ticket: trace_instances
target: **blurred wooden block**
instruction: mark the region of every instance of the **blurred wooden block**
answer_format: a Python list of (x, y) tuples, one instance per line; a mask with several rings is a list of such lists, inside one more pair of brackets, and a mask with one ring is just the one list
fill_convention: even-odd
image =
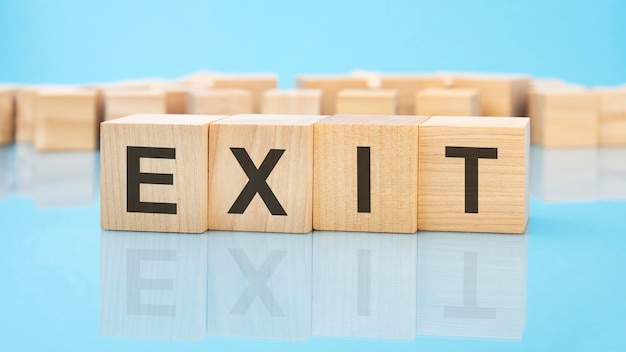
[(396, 110), (396, 99), (397, 93), (393, 90), (365, 90), (347, 89), (338, 91), (336, 105), (336, 114), (351, 114), (384, 115), (394, 115)]
[(73, 90), (42, 90), (35, 96), (35, 130), (34, 140), (35, 148), (39, 151), (62, 151), (95, 150), (98, 144), (98, 129), (99, 125), (98, 102), (98, 94), (97, 90), (75, 89)]
[(167, 113), (167, 103), (164, 91), (152, 90), (106, 90), (104, 93), (104, 121), (108, 121), (134, 114), (163, 114)]
[(207, 89), (213, 88), (215, 78), (217, 73), (203, 70), (202, 71), (198, 71), (182, 77), (177, 80), (179, 84), (192, 86), (199, 87), (203, 87)]
[(15, 119), (15, 103), (14, 105), (15, 91), (13, 88), (4, 87), (0, 87), (0, 146), (12, 143), (14, 139)]
[(367, 80), (368, 88), (373, 89), (380, 89), (381, 87), (381, 73), (373, 71), (363, 70), (355, 70), (351, 72), (351, 76), (359, 78), (363, 78)]
[(419, 177), (418, 226), (420, 230), (511, 233), (524, 233), (528, 219), (529, 140), (529, 118), (481, 117), (432, 117), (420, 125), (419, 138)]
[(260, 113), (262, 97), (265, 90), (272, 89), (276, 89), (278, 84), (278, 77), (274, 74), (219, 74), (214, 77), (213, 86), (216, 89), (242, 89), (249, 90), (252, 94), (252, 111), (255, 113)]
[(344, 89), (364, 89), (368, 88), (368, 83), (366, 79), (362, 78), (340, 75), (304, 75), (299, 77), (298, 75), (296, 84), (298, 88), (309, 89), (320, 89), (322, 92), (322, 99), (321, 114), (328, 115), (336, 113), (336, 103), (337, 93)]
[(263, 96), (262, 111), (263, 114), (280, 114), (303, 115), (319, 115), (321, 111), (321, 103), (322, 91), (318, 89), (294, 89), (292, 90), (269, 90), (265, 91)]
[(173, 86), (165, 86), (160, 88), (164, 94), (166, 109), (167, 114), (188, 114), (189, 96), (190, 96), (189, 89), (179, 86), (171, 85)]
[(252, 93), (250, 91), (241, 89), (213, 89), (215, 90), (192, 91), (190, 95), (188, 111), (193, 114), (218, 115), (232, 115), (242, 113), (252, 113), (253, 107)]
[(387, 232), (412, 233), (417, 231), (418, 151), (418, 126), (428, 118), (416, 116), (373, 116), (335, 115), (314, 125), (314, 157), (315, 161), (314, 176), (314, 188), (313, 225), (316, 230)]
[(199, 233), (207, 230), (208, 178), (208, 150), (209, 124), (224, 116), (173, 115), (159, 115), (141, 114), (104, 122), (101, 127), (101, 225), (104, 229), (117, 230)]
[(450, 89), (430, 88), (416, 92), (416, 106), (415, 115), (438, 116), (480, 116), (480, 108), (478, 91), (474, 89)]
[(209, 229), (217, 230), (307, 233), (312, 230), (313, 156), (313, 125), (325, 116), (255, 115), (235, 115), (211, 124), (209, 152)]
[(452, 74), (452, 88), (468, 88), (478, 90), (480, 97), (480, 105), (481, 111), (484, 116), (490, 116), (523, 117), (528, 116), (528, 92), (531, 85), (531, 81), (530, 77), (522, 75), (499, 75), (477, 74)]
[(385, 74), (381, 76), (381, 88), (386, 89), (392, 89), (397, 91), (397, 105), (396, 114), (401, 115), (411, 115), (415, 114), (415, 96), (418, 91), (428, 88), (444, 88), (445, 86), (444, 77), (439, 75), (425, 74)]
[(590, 147), (598, 145), (599, 133), (598, 100), (594, 93), (582, 88), (564, 88), (535, 91), (529, 93), (530, 104), (529, 109), (531, 120), (531, 137), (532, 143), (548, 147)]
[(29, 87), (21, 87), (16, 90), (15, 103), (16, 114), (15, 121), (15, 141), (22, 143), (32, 143), (34, 139), (34, 102), (36, 94), (35, 88)]
[(598, 99), (599, 107), (599, 144), (603, 146), (626, 146), (626, 89), (612, 88), (607, 88), (603, 89), (595, 89), (594, 91)]

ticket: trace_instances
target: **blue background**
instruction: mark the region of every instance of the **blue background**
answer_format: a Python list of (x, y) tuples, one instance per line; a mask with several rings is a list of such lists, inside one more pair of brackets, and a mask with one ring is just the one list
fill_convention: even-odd
[(144, 77), (174, 78), (196, 70), (255, 72), (278, 72), (283, 87), (293, 86), (293, 76), (299, 73), (346, 72), (353, 69), (368, 69), (386, 71), (405, 71), (460, 70), (527, 73), (540, 77), (558, 77), (571, 82), (592, 85), (626, 84), (626, 2), (617, 0), (579, 1), (564, 0), (550, 1), (543, 0), (355, 1), (322, 0), (286, 1), (204, 1), (120, 0), (98, 1), (72, 0), (0, 1), (0, 81), (35, 83), (82, 83)]

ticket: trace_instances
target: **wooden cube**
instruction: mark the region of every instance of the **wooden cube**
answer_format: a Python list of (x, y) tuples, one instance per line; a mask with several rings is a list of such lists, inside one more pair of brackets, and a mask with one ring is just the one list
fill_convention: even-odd
[(274, 74), (219, 74), (214, 77), (213, 86), (216, 89), (244, 89), (250, 91), (252, 95), (252, 111), (255, 113), (261, 113), (261, 103), (264, 90), (272, 89), (276, 89), (278, 84), (278, 77)]
[(368, 88), (373, 89), (381, 89), (381, 73), (373, 71), (365, 70), (354, 70), (351, 72), (351, 76), (359, 78), (363, 78), (367, 80)]
[(364, 89), (368, 88), (368, 81), (364, 78), (355, 77), (340, 75), (305, 75), (301, 76), (298, 76), (296, 84), (298, 88), (311, 89), (318, 89), (322, 90), (322, 99), (321, 114), (328, 115), (336, 113), (336, 103), (337, 93), (344, 89)]
[(6, 87), (0, 87), (0, 146), (12, 143), (14, 139), (15, 114), (14, 101), (15, 93), (14, 89)]
[(314, 157), (315, 163), (313, 220), (315, 230), (357, 231), (414, 233), (417, 229), (418, 153), (418, 127), (427, 118), (415, 116), (378, 116), (336, 115), (314, 125)]
[(430, 88), (416, 92), (416, 98), (415, 115), (438, 116), (480, 116), (480, 108), (478, 91), (474, 89), (452, 89)]
[(531, 81), (530, 77), (522, 75), (503, 75), (481, 74), (452, 74), (452, 88), (467, 88), (479, 90), (480, 100), (480, 108), (483, 116), (497, 116), (519, 117), (528, 116), (528, 91), (531, 86)]
[(430, 88), (445, 88), (445, 80), (443, 76), (430, 74), (385, 74), (381, 76), (381, 88), (396, 90), (398, 95), (397, 98), (397, 105), (396, 114), (401, 115), (411, 115), (415, 114), (415, 93), (423, 89)]
[(158, 89), (163, 91), (165, 100), (166, 110), (166, 114), (187, 114), (188, 112), (189, 89), (182, 86), (174, 85), (166, 85)]
[(163, 114), (167, 113), (167, 104), (164, 91), (155, 90), (142, 90), (111, 89), (104, 91), (104, 120), (108, 121), (134, 114)]
[(209, 124), (224, 116), (175, 115), (159, 115), (139, 114), (102, 123), (101, 131), (101, 226), (106, 229), (115, 230), (175, 232), (199, 233), (207, 230), (208, 178), (208, 150)]
[(263, 96), (262, 111), (263, 114), (279, 114), (302, 115), (319, 115), (321, 111), (321, 103), (322, 91), (318, 89), (294, 89), (292, 90), (269, 90), (265, 91)]
[(609, 88), (597, 89), (594, 91), (598, 99), (599, 107), (599, 144), (603, 146), (626, 146), (626, 89)]
[(532, 143), (548, 147), (590, 147), (598, 145), (599, 133), (598, 97), (592, 92), (581, 88), (560, 88), (530, 92), (530, 103), (529, 108), (531, 120), (531, 137)]
[(210, 169), (209, 176), (209, 225), (210, 230), (226, 230), (305, 233), (312, 230), (313, 156), (313, 124), (325, 116), (255, 115), (246, 115), (242, 114), (229, 117), (211, 124), (210, 133), (209, 158)]
[(34, 139), (34, 127), (35, 123), (34, 108), (34, 102), (36, 95), (36, 89), (32, 87), (21, 87), (17, 89), (15, 99), (15, 141), (21, 143), (32, 143)]
[(419, 148), (419, 177), (418, 230), (482, 232), (511, 233), (524, 233), (528, 219), (529, 137), (529, 118), (480, 117), (432, 117), (420, 125)]
[(394, 115), (396, 110), (396, 92), (393, 90), (364, 90), (349, 89), (342, 90), (337, 94), (336, 109), (336, 114), (355, 114), (388, 115)]
[(99, 120), (98, 109), (98, 94), (97, 90), (77, 89), (71, 90), (43, 90), (38, 92), (35, 98), (35, 130), (34, 140), (35, 148), (39, 151), (48, 151), (93, 150), (97, 148)]
[(220, 115), (232, 115), (242, 113), (252, 113), (253, 107), (252, 93), (248, 90), (236, 89), (215, 89), (211, 90), (195, 90), (190, 93), (189, 105), (187, 110), (193, 114)]

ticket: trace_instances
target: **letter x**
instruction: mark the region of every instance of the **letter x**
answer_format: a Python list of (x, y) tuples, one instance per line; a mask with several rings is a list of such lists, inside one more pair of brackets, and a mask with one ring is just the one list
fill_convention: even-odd
[(243, 214), (254, 197), (258, 193), (272, 215), (288, 215), (285, 211), (267, 183), (266, 180), (285, 151), (286, 150), (271, 149), (263, 161), (258, 169), (244, 148), (230, 148), (233, 154), (248, 177), (249, 181), (239, 195), (227, 213), (238, 214)]
[(232, 309), (230, 314), (245, 314), (257, 296), (266, 308), (271, 316), (285, 316), (280, 306), (266, 285), (266, 283), (285, 256), (287, 251), (272, 250), (267, 258), (257, 272), (244, 250), (240, 248), (229, 248), (230, 253), (239, 268), (248, 281), (249, 284)]

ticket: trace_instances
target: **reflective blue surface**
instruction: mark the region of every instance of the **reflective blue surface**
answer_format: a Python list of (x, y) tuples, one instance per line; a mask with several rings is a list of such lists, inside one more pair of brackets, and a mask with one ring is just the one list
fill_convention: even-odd
[(420, 232), (416, 235), (320, 232), (303, 235), (212, 231), (199, 235), (104, 231), (99, 228), (98, 153), (38, 153), (26, 146), (0, 148), (0, 232), (2, 283), (0, 294), (0, 340), (4, 350), (122, 351), (199, 350), (358, 350), (493, 351), (586, 350), (623, 351), (626, 347), (626, 218), (626, 149), (547, 150), (533, 147), (531, 158), (531, 218), (526, 235), (506, 235)]

